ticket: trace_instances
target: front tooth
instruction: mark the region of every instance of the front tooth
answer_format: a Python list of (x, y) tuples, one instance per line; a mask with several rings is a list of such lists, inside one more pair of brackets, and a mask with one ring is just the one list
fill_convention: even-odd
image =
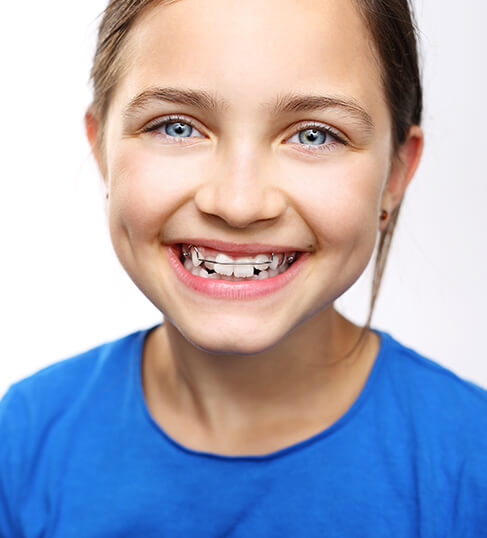
[(231, 264), (234, 260), (230, 257), (222, 253), (218, 253), (216, 257), (216, 262), (213, 267), (216, 272), (222, 275), (231, 276), (235, 267), (232, 265), (223, 265), (223, 263), (229, 263)]
[(237, 259), (239, 262), (246, 265), (233, 265), (233, 272), (236, 277), (251, 277), (254, 273), (254, 267), (252, 264), (253, 261), (252, 258), (244, 258), (246, 257)]
[(193, 248), (191, 249), (192, 255), (192, 262), (195, 267), (198, 267), (202, 262), (202, 261), (198, 259), (195, 248)]

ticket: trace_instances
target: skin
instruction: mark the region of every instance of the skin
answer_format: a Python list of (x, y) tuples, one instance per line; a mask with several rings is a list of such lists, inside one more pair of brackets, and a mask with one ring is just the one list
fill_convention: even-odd
[[(105, 127), (105, 153), (95, 144), (100, 126), (90, 110), (86, 116), (87, 132), (109, 193), (108, 211), (110, 231), (116, 253), (131, 278), (165, 316), (165, 324), (148, 335), (143, 358), (143, 386), (150, 413), (173, 438), (191, 448), (227, 454), (265, 454), (317, 434), (344, 414), (362, 390), (379, 348), (378, 336), (370, 331), (360, 348), (347, 357), (361, 330), (338, 314), (332, 304), (360, 277), (374, 250), (381, 207), (391, 211), (400, 201), (420, 159), (424, 139), (420, 127), (412, 126), (405, 144), (392, 156), (391, 119), (380, 80), (379, 67), (362, 20), (349, 0), (247, 0), (243, 2), (224, 0), (184, 0), (152, 8), (138, 19), (130, 33), (125, 54), (126, 70), (112, 97)], [(263, 243), (288, 246), (311, 253), (300, 274), (283, 289), (269, 296), (238, 302), (201, 296), (184, 287), (175, 277), (163, 246), (197, 236), (239, 243)], [(339, 97), (358, 103), (373, 120), (373, 130), (352, 115), (337, 109), (272, 114), (266, 106), (287, 92)], [(135, 96), (152, 87), (174, 87), (207, 91), (227, 102), (221, 109), (209, 111), (192, 106), (156, 100), (126, 118), (123, 111)], [(174, 113), (194, 121), (196, 129), (189, 138), (170, 138), (163, 130), (143, 132), (149, 121)], [(329, 136), (317, 152), (297, 137), (311, 120), (332, 127), (347, 137), (347, 146)]]

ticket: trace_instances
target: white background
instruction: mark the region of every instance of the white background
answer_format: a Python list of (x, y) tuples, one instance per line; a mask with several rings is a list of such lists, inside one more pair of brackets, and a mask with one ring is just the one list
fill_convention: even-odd
[[(1, 102), (0, 219), (1, 241), (0, 290), (1, 353), (0, 358), (0, 395), (12, 383), (46, 365), (132, 331), (159, 322), (160, 315), (123, 272), (113, 254), (105, 221), (101, 184), (84, 137), (83, 113), (90, 100), (88, 77), (94, 46), (97, 20), (106, 0), (84, 0), (80, 2), (52, 0), (45, 2), (7, 2), (2, 10), (0, 98)], [(485, 97), (487, 93), (485, 60), (487, 4), (474, 0), (436, 0), (417, 0), (417, 15), (422, 34), (425, 81), (425, 126), (427, 142), (423, 162), (408, 193), (373, 323), (412, 347), (483, 386), (487, 386), (487, 364), (485, 319), (487, 252), (485, 237), (487, 192), (485, 167), (487, 158)], [(365, 322), (370, 283), (362, 279), (340, 303), (340, 308), (358, 322)]]

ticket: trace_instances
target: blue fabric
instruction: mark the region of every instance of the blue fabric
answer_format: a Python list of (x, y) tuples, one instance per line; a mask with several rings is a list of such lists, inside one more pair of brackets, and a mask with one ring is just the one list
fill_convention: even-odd
[(141, 331), (51, 366), (12, 386), (0, 403), (0, 533), (2, 537), (53, 538), (131, 537), (234, 538), (357, 538), (444, 537), (479, 538), (487, 536), (487, 392), (396, 342), (390, 335), (380, 332), (381, 348), (365, 387), (351, 409), (333, 426), (307, 440), (265, 456), (224, 456), (191, 450), (170, 439), (152, 418), (145, 403), (141, 382), (141, 352), (147, 331)]

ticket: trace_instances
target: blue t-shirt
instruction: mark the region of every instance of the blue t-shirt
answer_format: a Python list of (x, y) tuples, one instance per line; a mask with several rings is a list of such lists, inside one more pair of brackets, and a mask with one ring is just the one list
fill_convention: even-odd
[(355, 403), (335, 424), (311, 438), (270, 454), (257, 456), (228, 456), (192, 450), (171, 439), (152, 418), (144, 398), (141, 379), (141, 357), (147, 331), (140, 331), (48, 367), (12, 386), (0, 403), (0, 533), (1, 537), (56, 538), (134, 537), (139, 538), (402, 538), (487, 538), (487, 392), (398, 343), (389, 335), (380, 331), (381, 346), (370, 376)]

